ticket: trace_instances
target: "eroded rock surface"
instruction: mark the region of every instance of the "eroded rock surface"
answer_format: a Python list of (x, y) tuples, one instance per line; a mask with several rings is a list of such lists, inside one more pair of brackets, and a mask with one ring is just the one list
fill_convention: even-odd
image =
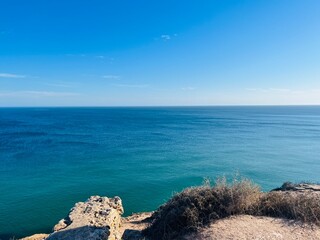
[(46, 239), (49, 235), (50, 234), (34, 234), (34, 235), (20, 239), (21, 240), (42, 240)]
[(54, 233), (50, 234), (47, 240), (74, 240), (78, 239), (97, 240), (103, 240), (107, 239), (112, 240), (117, 240), (121, 239), (119, 232), (121, 221), (121, 214), (123, 214), (123, 208), (121, 199), (119, 197), (111, 198), (96, 196), (92, 196), (85, 202), (76, 203), (67, 217), (59, 221), (59, 223), (54, 226)]
[(287, 191), (304, 192), (319, 192), (320, 194), (320, 185), (318, 184), (308, 184), (304, 183), (296, 184), (290, 182), (286, 182), (279, 188), (274, 189), (271, 191)]

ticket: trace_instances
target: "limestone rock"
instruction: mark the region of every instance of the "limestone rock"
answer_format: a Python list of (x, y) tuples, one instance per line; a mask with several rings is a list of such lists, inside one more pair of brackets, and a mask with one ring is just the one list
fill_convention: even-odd
[(34, 235), (20, 239), (21, 240), (43, 240), (45, 239), (50, 235), (46, 234), (34, 234)]
[(286, 182), (279, 188), (274, 189), (271, 191), (287, 191), (304, 192), (320, 192), (320, 185), (316, 184), (309, 184), (305, 183), (295, 184), (290, 182)]
[(92, 196), (85, 202), (76, 203), (67, 217), (59, 221), (54, 227), (54, 232), (46, 240), (69, 240), (84, 239), (89, 240), (93, 239), (98, 240), (102, 240), (106, 239), (113, 240), (120, 240), (122, 236), (119, 236), (119, 230), (121, 222), (121, 214), (124, 213), (121, 199), (119, 197), (111, 198), (96, 196)]
[(68, 226), (68, 222), (64, 219), (62, 219), (54, 226), (53, 230), (56, 231), (58, 231), (63, 229), (67, 227)]

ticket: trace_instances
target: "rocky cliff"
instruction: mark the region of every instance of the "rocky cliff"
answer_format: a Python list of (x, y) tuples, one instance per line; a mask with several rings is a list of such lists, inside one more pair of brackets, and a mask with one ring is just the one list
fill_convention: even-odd
[(87, 201), (76, 203), (67, 216), (56, 224), (53, 229), (53, 233), (46, 235), (35, 235), (24, 239), (27, 240), (36, 240), (40, 239), (53, 240), (71, 240), (80, 239), (97, 240), (101, 239), (120, 240), (121, 236), (119, 231), (121, 224), (121, 216), (124, 212), (121, 199), (117, 197), (112, 198), (96, 196), (92, 196)]
[[(147, 213), (135, 214), (126, 218), (120, 217), (124, 212), (121, 199), (117, 197), (112, 198), (96, 196), (92, 196), (87, 201), (76, 203), (67, 216), (61, 220), (54, 226), (52, 234), (38, 234), (22, 239), (25, 240), (91, 240), (118, 240), (122, 239), (127, 240), (138, 240), (147, 239), (142, 235), (142, 231), (147, 227), (152, 220), (152, 213)], [(281, 213), (280, 216), (271, 217), (267, 215), (241, 215), (231, 216), (214, 221), (207, 225), (200, 228), (197, 232), (182, 236), (178, 239), (282, 239), (320, 239), (320, 230), (318, 221), (314, 224), (307, 224), (297, 221), (292, 218), (285, 219), (285, 215)], [(298, 184), (286, 183), (270, 192), (272, 198), (268, 198), (268, 201), (280, 201), (279, 204), (287, 211), (291, 209), (295, 211), (307, 211), (307, 214), (313, 214), (315, 219), (319, 219), (320, 197), (320, 185), (308, 184)], [(302, 206), (285, 206), (287, 203)], [(288, 196), (293, 196), (288, 203), (286, 200)], [(298, 199), (306, 199), (301, 202), (291, 200)], [(261, 193), (262, 197), (269, 194), (270, 193)], [(159, 239), (166, 239), (161, 236)], [(167, 218), (163, 221), (169, 221)]]

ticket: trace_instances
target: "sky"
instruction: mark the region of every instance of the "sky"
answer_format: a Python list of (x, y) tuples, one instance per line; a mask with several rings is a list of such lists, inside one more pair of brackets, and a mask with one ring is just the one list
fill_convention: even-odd
[(311, 105), (320, 104), (320, 0), (163, 0), (159, 1), (141, 0), (67, 0), (0, 0), (0, 107), (43, 106), (183, 106), (206, 105)]

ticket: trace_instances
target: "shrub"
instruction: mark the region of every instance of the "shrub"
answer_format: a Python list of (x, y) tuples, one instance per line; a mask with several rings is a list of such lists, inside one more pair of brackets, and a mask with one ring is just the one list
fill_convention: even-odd
[(308, 223), (315, 224), (320, 226), (320, 192), (308, 191), (295, 191), (296, 187), (301, 188), (301, 184), (284, 183), (282, 187), (275, 189), (278, 191), (273, 191), (266, 193), (261, 192), (258, 186), (246, 179), (238, 180), (236, 179), (229, 185), (224, 177), (216, 182), (215, 186), (211, 187), (209, 184), (199, 187), (188, 188), (172, 197), (169, 201), (160, 207), (152, 216), (152, 220), (150, 226), (143, 232), (151, 239), (180, 239), (187, 233), (196, 231), (200, 228), (219, 219), (238, 214), (248, 214), (258, 216), (265, 216), (285, 218), (299, 221), (303, 223)]
[(270, 192), (265, 194), (261, 199), (260, 204), (260, 210), (259, 214), (262, 215), (274, 217), (278, 217), (296, 220), (300, 221), (304, 223), (312, 223), (320, 226), (320, 194), (315, 193), (311, 192), (306, 193), (292, 192)]
[(261, 194), (259, 187), (248, 180), (234, 180), (232, 184), (228, 184), (225, 178), (219, 180), (213, 188), (206, 186), (189, 188), (174, 196), (166, 203), (159, 208), (152, 216), (153, 219), (151, 225), (143, 232), (152, 239), (177, 239), (181, 236), (189, 232), (195, 231), (213, 221), (236, 214), (251, 214), (255, 212), (259, 205), (259, 201)]

